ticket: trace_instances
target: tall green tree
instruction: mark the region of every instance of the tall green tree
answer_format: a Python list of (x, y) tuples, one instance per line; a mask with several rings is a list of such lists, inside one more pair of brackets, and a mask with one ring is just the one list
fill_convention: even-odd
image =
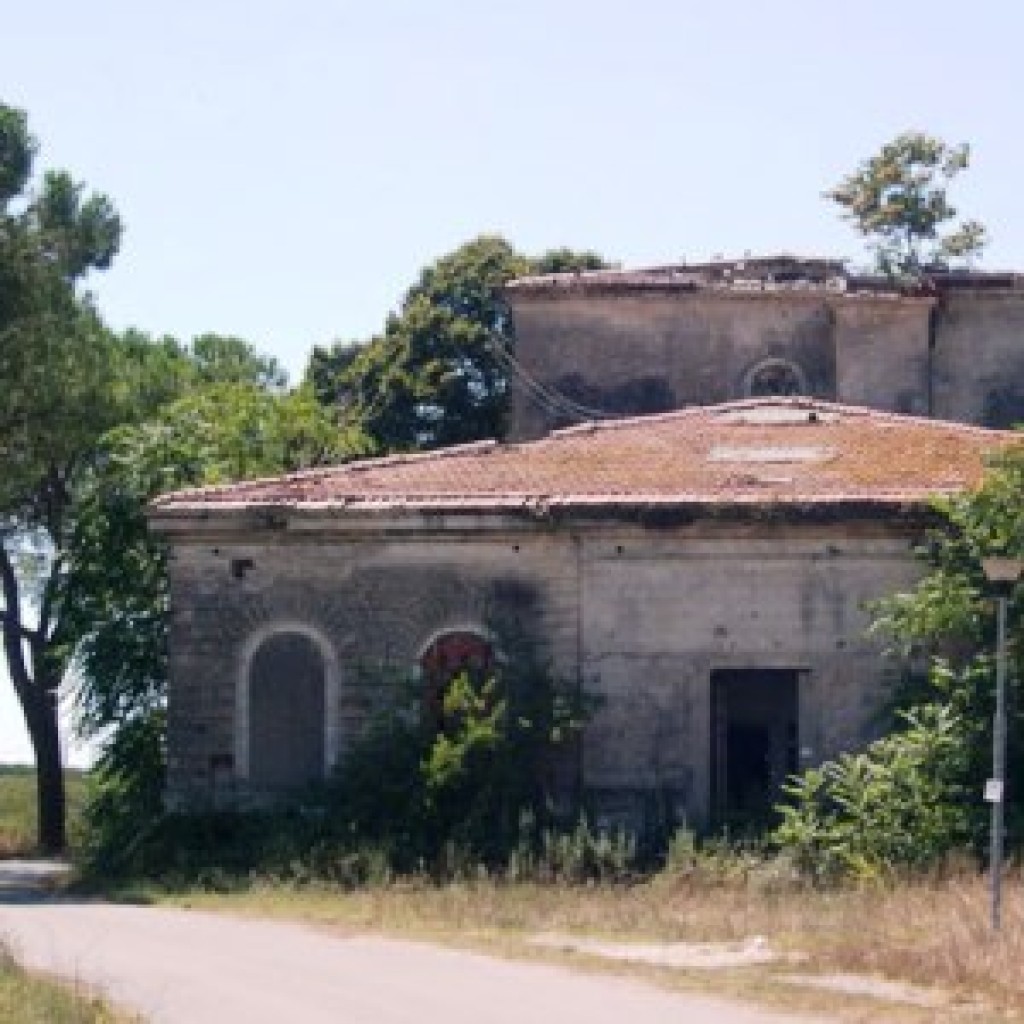
[(598, 253), (592, 250), (576, 250), (566, 247), (559, 247), (546, 251), (531, 261), (531, 274), (570, 273), (605, 269), (609, 266)]
[(7, 669), (25, 718), (37, 765), (40, 847), (53, 852), (64, 847), (64, 794), (56, 698), (74, 649), (62, 627), (64, 553), (73, 523), (73, 505), (77, 478), (97, 437), (121, 416), (115, 346), (79, 286), (90, 271), (108, 267), (118, 247), (122, 227), (110, 201), (103, 195), (89, 194), (65, 172), (48, 172), (37, 191), (29, 188), (37, 146), (23, 112), (0, 103), (0, 378), (5, 383), (0, 429), (0, 621)]
[(155, 336), (136, 328), (129, 328), (114, 338), (114, 346), (117, 352), (119, 376), (118, 389), (121, 396), (121, 405), (128, 420), (144, 418), (195, 387), (197, 374), (187, 347), (170, 335)]
[(168, 335), (156, 337), (136, 328), (130, 328), (116, 338), (119, 360), (119, 393), (122, 397), (126, 418), (135, 421), (145, 419), (165, 404), (192, 390), (218, 384), (247, 384), (260, 389), (282, 393), (287, 385), (287, 374), (277, 359), (260, 352), (249, 342), (239, 337), (207, 333), (196, 336), (188, 344)]
[(986, 243), (986, 229), (976, 220), (957, 221), (958, 212), (947, 197), (950, 184), (969, 164), (969, 145), (951, 145), (921, 132), (907, 131), (892, 140), (824, 195), (842, 209), (843, 215), (869, 243), (878, 270), (893, 277), (915, 277), (928, 270), (970, 261), (979, 255)]
[(358, 340), (337, 340), (329, 345), (314, 345), (305, 372), (305, 379), (313, 390), (318, 401), (339, 411), (348, 409), (353, 398), (350, 368), (360, 355), (365, 343)]
[(259, 352), (245, 339), (212, 333), (206, 333), (194, 337), (188, 349), (189, 360), (198, 382), (202, 384), (235, 382), (240, 383), (249, 382), (266, 390), (281, 391), (287, 386), (287, 373), (276, 358)]
[[(106, 330), (82, 286), (90, 273), (110, 266), (118, 247), (122, 226), (111, 201), (101, 194), (90, 194), (66, 172), (47, 172), (36, 189), (30, 184), (37, 147), (24, 113), (0, 103), (0, 377), (5, 385), (0, 415), (0, 622), (6, 666), (25, 718), (37, 765), (39, 844), (52, 852), (64, 847), (64, 793), (57, 711), (57, 695), (85, 635), (84, 611), (89, 607), (78, 550), (87, 493), (106, 454), (99, 440), (116, 425), (142, 422), (169, 401), (202, 388), (236, 385), (258, 392), (282, 390), (287, 380), (281, 366), (240, 338), (205, 333), (186, 346), (169, 337), (154, 339), (134, 329), (117, 336)], [(289, 444), (331, 447), (333, 441), (308, 423), (297, 397), (282, 407), (293, 420)], [(115, 547), (106, 556), (127, 592), (138, 565), (128, 565)], [(247, 419), (246, 435), (254, 445), (269, 443), (261, 428)], [(229, 403), (220, 412), (238, 430), (239, 402)], [(311, 396), (303, 395), (307, 412), (320, 414)], [(268, 462), (276, 468), (290, 457), (286, 452)], [(242, 475), (247, 469), (241, 460), (233, 467)]]
[(306, 374), (319, 398), (337, 408), (341, 421), (365, 437), (368, 450), (380, 452), (422, 449), (499, 436), (503, 431), (507, 391), (506, 366), (495, 353), (495, 346), (512, 347), (512, 328), (502, 288), (513, 278), (527, 274), (597, 269), (606, 265), (597, 253), (556, 248), (535, 259), (525, 257), (499, 236), (478, 236), (424, 269), (407, 292), (397, 313), (388, 318), (384, 331), (362, 347), (350, 342), (314, 349)]

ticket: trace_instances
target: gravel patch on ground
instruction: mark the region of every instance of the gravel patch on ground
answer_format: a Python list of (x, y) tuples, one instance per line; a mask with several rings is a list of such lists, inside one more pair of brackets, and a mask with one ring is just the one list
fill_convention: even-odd
[(531, 939), (531, 944), (562, 951), (586, 954), (621, 961), (670, 968), (715, 970), (768, 964), (780, 961), (793, 962), (792, 954), (781, 954), (770, 949), (763, 937), (754, 936), (741, 943), (695, 943), (681, 942), (642, 944), (636, 943), (614, 943), (593, 939), (557, 934), (542, 934)]
[(788, 983), (851, 995), (868, 997), (927, 1008), (938, 1008), (950, 1004), (950, 995), (945, 991), (869, 976), (846, 973), (826, 974), (797, 974), (779, 975), (778, 979)]
[[(577, 953), (630, 963), (677, 969), (720, 970), (805, 961), (807, 956), (797, 953), (780, 953), (771, 949), (763, 937), (755, 935), (741, 943), (618, 943), (554, 933), (534, 936), (530, 941), (533, 945), (565, 952)], [(871, 976), (848, 973), (823, 974), (772, 974), (773, 979), (794, 985), (925, 1008), (939, 1008), (950, 1004), (950, 995), (946, 991)]]

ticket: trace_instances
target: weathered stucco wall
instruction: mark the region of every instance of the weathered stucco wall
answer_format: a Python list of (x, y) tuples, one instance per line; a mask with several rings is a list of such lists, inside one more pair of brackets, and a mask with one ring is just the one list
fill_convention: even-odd
[[(630, 295), (558, 295), (512, 299), (517, 358), (530, 375), (576, 402), (609, 413), (626, 415), (659, 412), (694, 404), (712, 404), (744, 395), (744, 382), (755, 367), (766, 359), (783, 359), (801, 366), (809, 396), (835, 398), (835, 356), (830, 311), (820, 298), (684, 293)], [(557, 423), (513, 380), (509, 437), (516, 439), (540, 437)]]
[[(1012, 289), (950, 291), (937, 298), (794, 290), (773, 292), (671, 291), (594, 293), (577, 291), (521, 292), (509, 292), (516, 332), (516, 357), (529, 376), (584, 407), (614, 415), (643, 414), (746, 397), (753, 370), (768, 360), (781, 360), (798, 368), (805, 395), (889, 410), (1003, 427), (1024, 420), (1024, 290)], [(509, 438), (516, 440), (536, 438), (572, 420), (545, 409), (522, 383), (512, 378)]]
[(482, 543), (465, 538), (435, 537), (421, 540), (309, 541), (221, 542), (177, 545), (172, 567), (171, 690), (169, 705), (169, 793), (175, 801), (230, 800), (248, 795), (248, 733), (244, 721), (247, 660), (262, 639), (278, 631), (305, 631), (316, 637), (335, 663), (336, 695), (326, 697), (325, 755), (328, 762), (341, 757), (373, 706), (372, 682), (383, 672), (409, 670), (433, 637), (442, 630), (486, 629), (491, 621), (512, 616), (555, 657), (559, 671), (572, 670), (558, 656), (574, 649), (576, 568), (565, 545), (541, 540), (516, 551), (516, 542)]
[(946, 295), (938, 312), (934, 356), (934, 413), (937, 417), (979, 423), (995, 427), (1008, 427), (1024, 421), (1024, 291), (987, 293), (970, 291)]
[(837, 351), (837, 396), (841, 402), (908, 414), (927, 415), (929, 411), (929, 327), (933, 300), (860, 297), (838, 303), (835, 307), (835, 339)]
[(169, 711), (169, 797), (177, 804), (229, 803), (260, 795), (249, 785), (246, 664), (262, 638), (282, 630), (310, 635), (324, 653), (327, 679), (324, 764), (344, 755), (372, 707), (373, 666), (408, 670), (437, 633), (515, 620), (569, 685), (581, 684), (600, 701), (582, 744), (582, 780), (605, 820), (635, 819), (646, 792), (659, 791), (692, 821), (708, 814), (710, 782), (710, 675), (720, 668), (782, 668), (799, 670), (799, 735), (804, 759), (812, 762), (859, 744), (873, 734), (885, 671), (875, 644), (866, 637), (863, 602), (905, 585), (917, 574), (905, 533), (845, 526), (692, 526), (652, 530), (604, 524), (590, 528), (527, 527), (470, 536), (449, 531), (388, 539), (251, 535), (245, 543), (196, 537), (177, 539), (172, 567), (172, 654)]
[(907, 585), (918, 571), (903, 537), (842, 537), (842, 531), (778, 529), (741, 538), (605, 539), (584, 545), (583, 676), (589, 689), (605, 700), (591, 727), (584, 753), (586, 785), (603, 793), (609, 809), (635, 801), (643, 790), (664, 790), (691, 820), (704, 820), (709, 810), (711, 746), (710, 685), (712, 671), (725, 668), (799, 670), (799, 743), (805, 763), (814, 763), (860, 745), (876, 733), (887, 669), (875, 643), (865, 633), (868, 621), (864, 603)]

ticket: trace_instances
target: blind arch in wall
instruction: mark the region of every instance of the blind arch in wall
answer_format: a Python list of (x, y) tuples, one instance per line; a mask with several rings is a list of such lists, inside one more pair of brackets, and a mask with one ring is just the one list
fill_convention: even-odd
[(303, 632), (285, 629), (271, 634), (261, 641), (250, 657), (247, 683), (248, 695), (248, 773), (250, 782), (256, 789), (279, 790), (294, 789), (323, 778), (325, 765), (325, 718), (327, 711), (327, 664), (318, 644)]

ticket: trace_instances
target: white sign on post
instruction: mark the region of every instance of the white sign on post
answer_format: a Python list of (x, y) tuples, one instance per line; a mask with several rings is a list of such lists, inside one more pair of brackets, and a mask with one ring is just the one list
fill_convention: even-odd
[(985, 784), (984, 793), (984, 801), (991, 803), (1001, 803), (1003, 799), (1003, 794), (1004, 784), (1002, 780), (996, 779), (988, 779)]

